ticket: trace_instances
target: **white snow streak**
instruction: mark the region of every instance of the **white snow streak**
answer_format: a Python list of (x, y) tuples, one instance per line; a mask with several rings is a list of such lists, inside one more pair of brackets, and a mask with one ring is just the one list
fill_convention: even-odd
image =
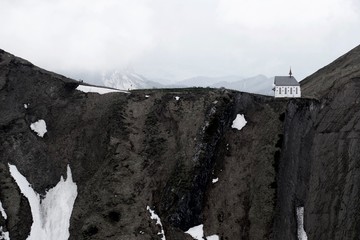
[(128, 93), (130, 92), (114, 89), (104, 88), (100, 87), (90, 86), (80, 85), (75, 89), (86, 93), (91, 92), (95, 93), (104, 94), (113, 92), (117, 92)]
[(7, 215), (2, 205), (2, 203), (0, 200), (0, 210), (2, 217), (6, 220), (7, 219)]
[(17, 170), (16, 166), (9, 164), (10, 172), (22, 192), (28, 200), (30, 205), (33, 218), (33, 222), (30, 234), (26, 240), (67, 240), (69, 237), (69, 232), (70, 218), (75, 200), (77, 196), (77, 186), (73, 181), (70, 166), (67, 167), (67, 178), (65, 181), (62, 176), (57, 185), (46, 193), (45, 197), (41, 200), (39, 194), (34, 191), (29, 183), (23, 175)]
[(304, 217), (304, 207), (297, 207), (296, 209), (297, 217), (298, 231), (297, 229), (298, 239), (301, 240), (308, 240), (307, 235), (304, 229), (304, 223), (303, 225)]
[[(6, 232), (4, 231), (2, 226), (0, 226), (0, 240), (10, 240), (9, 233), (10, 232)], [(1, 201), (0, 202), (0, 211), (2, 216), (5, 220), (7, 219), (7, 215), (4, 209), (3, 209)]]
[(236, 129), (240, 130), (246, 125), (247, 121), (246, 122), (245, 118), (243, 114), (237, 114), (237, 116), (233, 122), (232, 127), (232, 128), (236, 128)]
[(156, 220), (156, 224), (161, 226), (161, 230), (158, 234), (158, 235), (162, 235), (162, 240), (166, 240), (165, 234), (163, 229), (163, 225), (162, 225), (160, 217), (156, 214), (154, 210), (151, 210), (151, 209), (148, 205), (146, 209), (150, 212), (151, 217), (150, 215), (150, 217), (151, 219)]
[(44, 120), (42, 119), (38, 120), (37, 122), (31, 123), (30, 128), (35, 132), (36, 132), (39, 137), (43, 137), (46, 132), (47, 132), (46, 124)]

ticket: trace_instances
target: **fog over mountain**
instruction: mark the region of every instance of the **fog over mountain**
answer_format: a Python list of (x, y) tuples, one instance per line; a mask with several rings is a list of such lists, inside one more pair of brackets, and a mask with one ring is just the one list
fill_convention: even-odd
[(129, 70), (119, 71), (117, 70), (110, 74), (104, 74), (102, 78), (103, 84), (106, 86), (115, 88), (123, 90), (141, 89), (156, 88), (160, 88), (164, 85), (161, 84), (147, 79), (143, 76), (135, 73)]
[(117, 70), (108, 74), (104, 74), (102, 78), (102, 82), (105, 86), (124, 90), (135, 89), (167, 88), (201, 87), (220, 88), (224, 88), (253, 93), (268, 95), (273, 95), (272, 91), (273, 77), (269, 78), (263, 75), (259, 75), (252, 77), (246, 78), (239, 76), (208, 77), (204, 76), (199, 76), (179, 81), (173, 84), (166, 84), (164, 80), (162, 79), (163, 84), (153, 80), (150, 80), (145, 77), (130, 70), (125, 70), (121, 71)]

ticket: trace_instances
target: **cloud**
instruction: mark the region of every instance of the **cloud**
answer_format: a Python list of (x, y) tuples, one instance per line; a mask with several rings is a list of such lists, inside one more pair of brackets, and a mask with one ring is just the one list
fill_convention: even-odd
[(259, 60), (253, 64), (258, 70), (260, 65), (268, 75), (271, 72), (280, 71), (284, 66), (295, 65), (299, 71), (302, 78), (328, 63), (358, 44), (360, 39), (359, 31), (356, 30), (360, 24), (359, 13), (359, 2), (348, 0), (320, 0), (316, 1), (308, 0), (299, 1), (293, 0), (274, 0), (270, 1), (262, 0), (254, 0), (250, 1), (240, 0), (220, 0), (218, 7), (218, 19), (222, 24), (243, 46), (244, 55)]
[(352, 21), (359, 16), (353, 7), (353, 1), (349, 0), (319, 0), (315, 1), (311, 0), (305, 0), (301, 1), (293, 0), (273, 0), (269, 1), (265, 0), (254, 0), (250, 1), (242, 0), (220, 0), (218, 8), (220, 18), (227, 23), (237, 24), (244, 28), (249, 29), (253, 28), (257, 29), (282, 28), (287, 29), (309, 27), (323, 25), (333, 24), (337, 22), (341, 24)]
[[(149, 23), (149, 19), (152, 13), (151, 9), (142, 1), (123, 0), (119, 1), (112, 0), (102, 1), (73, 1), (69, 0), (55, 1), (36, 0), (32, 1), (7, 1), (0, 11), (1, 19), (7, 21), (1, 21), (0, 26), (2, 30), (1, 47), (12, 49), (23, 57), (30, 56), (33, 61), (40, 62), (47, 67), (67, 69), (106, 69), (113, 66), (125, 64), (135, 58), (141, 57), (144, 51), (152, 46), (153, 42), (151, 25)], [(43, 63), (46, 58), (48, 62)]]
[(305, 0), (301, 1), (291, 0), (196, 0), (109, 0), (103, 1), (87, 0), (60, 0), (56, 1), (38, 0), (27, 1), (23, 0), (4, 0), (0, 9), (0, 47), (15, 54), (28, 59), (34, 63), (49, 70), (69, 73), (90, 72), (99, 72), (131, 66), (139, 73), (149, 77), (179, 79), (200, 75), (216, 76), (236, 74), (246, 76), (255, 75), (260, 73), (271, 76), (287, 72), (289, 65), (293, 66), (294, 73), (301, 79), (334, 59), (359, 44), (360, 36), (358, 29), (360, 22), (360, 3), (354, 0)]

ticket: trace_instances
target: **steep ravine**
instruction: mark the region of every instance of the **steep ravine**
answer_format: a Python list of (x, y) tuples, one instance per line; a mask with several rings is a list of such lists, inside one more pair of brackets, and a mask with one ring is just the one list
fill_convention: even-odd
[[(312, 142), (314, 135), (314, 123), (319, 105), (318, 101), (301, 99), (291, 99), (288, 104), (284, 120), (284, 133), (280, 144), (281, 148), (278, 161), (277, 188), (278, 193), (277, 195), (276, 212), (274, 222), (274, 226), (273, 239), (298, 239), (297, 233), (298, 225), (295, 212), (296, 208), (303, 206), (308, 193), (309, 179), (311, 172), (311, 154)], [(309, 210), (305, 208), (306, 213)], [(307, 224), (307, 219), (304, 220)], [(314, 239), (310, 237), (309, 239)]]
[[(227, 90), (194, 88), (190, 89), (140, 90), (129, 93), (110, 93), (102, 95), (95, 93), (86, 93), (76, 90), (78, 82), (38, 68), (30, 63), (0, 50), (0, 200), (8, 217), (4, 219), (0, 214), (0, 226), (10, 234), (11, 239), (25, 239), (30, 231), (32, 220), (28, 201), (20, 192), (9, 171), (8, 164), (15, 165), (28, 180), (36, 192), (43, 194), (58, 183), (61, 175), (66, 176), (66, 169), (69, 164), (78, 192), (70, 221), (70, 239), (161, 239), (160, 228), (150, 217), (148, 206), (160, 216), (167, 240), (193, 239), (185, 231), (191, 227), (203, 224), (205, 236), (218, 235), (220, 239), (297, 239), (296, 207), (303, 206), (305, 211), (304, 224), (308, 239), (355, 239), (359, 234), (359, 174), (358, 122), (360, 118), (359, 97), (359, 81), (355, 78), (338, 81), (320, 100), (304, 99), (282, 99)], [(40, 119), (46, 120), (47, 132), (42, 139), (30, 128), (30, 124)], [(231, 127), (237, 114), (243, 114), (248, 123), (240, 130)]]

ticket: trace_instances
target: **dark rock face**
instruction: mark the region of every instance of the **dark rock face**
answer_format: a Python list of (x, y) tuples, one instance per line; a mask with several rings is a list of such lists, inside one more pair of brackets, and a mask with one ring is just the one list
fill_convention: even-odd
[[(284, 130), (284, 137), (281, 146), (277, 179), (277, 184), (278, 188), (276, 213), (274, 221), (274, 239), (292, 239), (297, 240), (297, 221), (295, 211), (296, 207), (304, 206), (305, 199), (308, 195), (309, 178), (311, 173), (311, 154), (312, 142), (314, 135), (314, 123), (319, 106), (318, 102), (309, 100), (299, 99), (294, 99), (289, 102), (285, 115)], [(309, 240), (314, 238), (311, 238), (308, 233)], [(305, 212), (308, 212), (306, 205)]]
[[(352, 60), (353, 53), (346, 54), (341, 61), (321, 70), (326, 77), (333, 73), (329, 90), (322, 83), (317, 92), (311, 80), (304, 81), (303, 95), (320, 98), (318, 100), (302, 99), (279, 99), (227, 90), (197, 89), (140, 90), (127, 93), (111, 93), (102, 95), (77, 91), (78, 82), (38, 68), (26, 61), (0, 50), (0, 199), (8, 216), (7, 220), (0, 218), (0, 226), (10, 233), (11, 239), (25, 239), (30, 231), (32, 220), (28, 201), (22, 194), (9, 173), (8, 164), (14, 164), (38, 193), (43, 194), (57, 183), (69, 164), (78, 189), (78, 193), (70, 221), (70, 239), (161, 239), (160, 228), (150, 217), (147, 205), (160, 216), (167, 239), (192, 239), (183, 231), (203, 223), (205, 236), (216, 234), (222, 239), (297, 239), (296, 207), (305, 206), (305, 229), (309, 239), (355, 239), (359, 234), (359, 166), (358, 132), (360, 79), (355, 77), (357, 66)], [(48, 130), (43, 138), (38, 137), (29, 127), (31, 123), (44, 118)], [(241, 131), (230, 127), (237, 114), (244, 114), (247, 124)], [(339, 79), (335, 76), (344, 62), (353, 64), (351, 73)], [(313, 79), (323, 79), (317, 72)]]
[[(0, 226), (2, 226), (4, 231), (7, 231), (11, 233), (11, 239), (26, 239), (31, 228), (32, 218), (27, 199), (20, 193), (16, 184), (14, 180), (10, 176), (8, 166), (0, 162), (0, 192), (1, 200), (3, 207), (8, 211), (6, 211), (8, 218), (7, 222), (0, 214)], [(1, 237), (1, 230), (0, 235)]]
[(311, 144), (308, 149), (310, 160), (307, 170), (307, 191), (303, 198), (305, 209), (305, 226), (309, 239), (357, 239), (360, 231), (359, 218), (359, 172), (359, 133), (358, 128), (360, 92), (360, 45), (351, 51), (320, 70), (301, 82), (304, 95), (319, 98), (319, 103), (316, 109), (316, 117), (313, 123), (313, 137), (309, 140)]
[(358, 122), (360, 112), (359, 101), (360, 83), (359, 78), (353, 78), (351, 79), (346, 79), (346, 84), (338, 88), (332, 89), (321, 102), (317, 118), (314, 124), (314, 136), (312, 142), (312, 147), (310, 148), (311, 160), (309, 168), (311, 170), (308, 185), (308, 191), (305, 201), (306, 216), (305, 217), (308, 234), (311, 239), (358, 239), (360, 229), (359, 198), (359, 153), (360, 155), (358, 139), (359, 139)]
[[(217, 233), (224, 239), (269, 239), (272, 233), (272, 226), (276, 202), (276, 170), (275, 161), (278, 156), (277, 152), (281, 149), (277, 145), (283, 132), (283, 121), (281, 117), (284, 113), (286, 108), (286, 101), (275, 101), (271, 98), (258, 97), (244, 94), (238, 94), (235, 100), (234, 113), (244, 114), (248, 123), (241, 131), (231, 128), (224, 135), (224, 139), (220, 146), (221, 151), (217, 158), (216, 165), (213, 178), (217, 177), (219, 181), (209, 187), (206, 205), (204, 212), (204, 222), (205, 232), (207, 236)], [(235, 118), (234, 114), (231, 119)]]

